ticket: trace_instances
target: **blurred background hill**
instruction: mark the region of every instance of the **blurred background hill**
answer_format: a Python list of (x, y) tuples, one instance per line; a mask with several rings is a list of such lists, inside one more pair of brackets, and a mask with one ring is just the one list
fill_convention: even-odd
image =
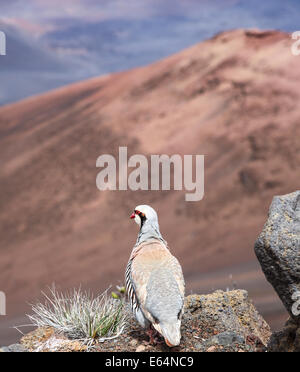
[(188, 0), (129, 0), (125, 3), (121, 0), (43, 0), (29, 0), (25, 2), (20, 0), (1, 0), (0, 30), (5, 31), (7, 36), (7, 56), (0, 59), (0, 104), (8, 103), (80, 80), (149, 64), (185, 49), (228, 29), (247, 28), (274, 29), (292, 32), (299, 29), (300, 4), (298, 0), (269, 0), (265, 1), (255, 0)]

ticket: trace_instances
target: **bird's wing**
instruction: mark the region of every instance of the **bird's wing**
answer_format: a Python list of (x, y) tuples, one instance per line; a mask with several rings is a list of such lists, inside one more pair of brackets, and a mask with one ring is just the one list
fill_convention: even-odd
[(182, 268), (176, 257), (172, 256), (171, 262), (170, 263), (172, 267), (172, 271), (174, 275), (179, 288), (180, 293), (183, 298), (184, 298), (185, 294), (185, 283), (183, 275)]
[(157, 322), (168, 316), (177, 316), (178, 311), (182, 310), (184, 298), (184, 280), (180, 264), (177, 260), (161, 242), (155, 241), (146, 245), (140, 249), (132, 261), (131, 270), (131, 278), (138, 301), (141, 308), (147, 319), (153, 323)]

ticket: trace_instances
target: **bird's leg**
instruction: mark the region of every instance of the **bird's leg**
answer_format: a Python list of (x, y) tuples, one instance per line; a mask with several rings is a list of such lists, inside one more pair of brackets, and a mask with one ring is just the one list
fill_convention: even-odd
[(156, 331), (156, 330), (152, 328), (152, 326), (151, 324), (147, 331), (147, 333), (149, 337), (149, 342), (151, 345), (155, 345), (156, 343), (155, 339)]
[(151, 324), (147, 331), (147, 333), (149, 337), (149, 343), (152, 345), (161, 344), (165, 342), (159, 338), (161, 338), (161, 337), (159, 332), (152, 327), (152, 325)]
[(165, 342), (163, 338), (162, 337), (158, 331), (155, 336), (156, 337), (155, 340), (156, 344), (164, 344)]

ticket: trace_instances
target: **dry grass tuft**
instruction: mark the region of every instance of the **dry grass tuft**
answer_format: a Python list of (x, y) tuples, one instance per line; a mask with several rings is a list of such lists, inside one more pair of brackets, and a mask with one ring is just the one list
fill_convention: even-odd
[(90, 293), (75, 289), (71, 292), (66, 294), (60, 293), (54, 288), (52, 288), (49, 295), (43, 293), (46, 300), (44, 304), (40, 303), (36, 305), (32, 306), (33, 315), (27, 315), (33, 325), (39, 327), (51, 327), (67, 336), (68, 338), (79, 340), (91, 345), (97, 341), (102, 342), (109, 339), (115, 338), (122, 334), (125, 328), (127, 321), (124, 302), (118, 299), (114, 299), (105, 292), (94, 299)]

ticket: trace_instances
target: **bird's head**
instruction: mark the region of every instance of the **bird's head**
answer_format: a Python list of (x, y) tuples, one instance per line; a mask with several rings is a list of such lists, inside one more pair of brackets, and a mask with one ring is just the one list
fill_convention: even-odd
[(134, 219), (137, 224), (141, 227), (143, 226), (146, 221), (158, 222), (158, 217), (156, 211), (151, 207), (147, 205), (138, 205), (134, 210), (134, 211), (130, 217), (132, 219)]

